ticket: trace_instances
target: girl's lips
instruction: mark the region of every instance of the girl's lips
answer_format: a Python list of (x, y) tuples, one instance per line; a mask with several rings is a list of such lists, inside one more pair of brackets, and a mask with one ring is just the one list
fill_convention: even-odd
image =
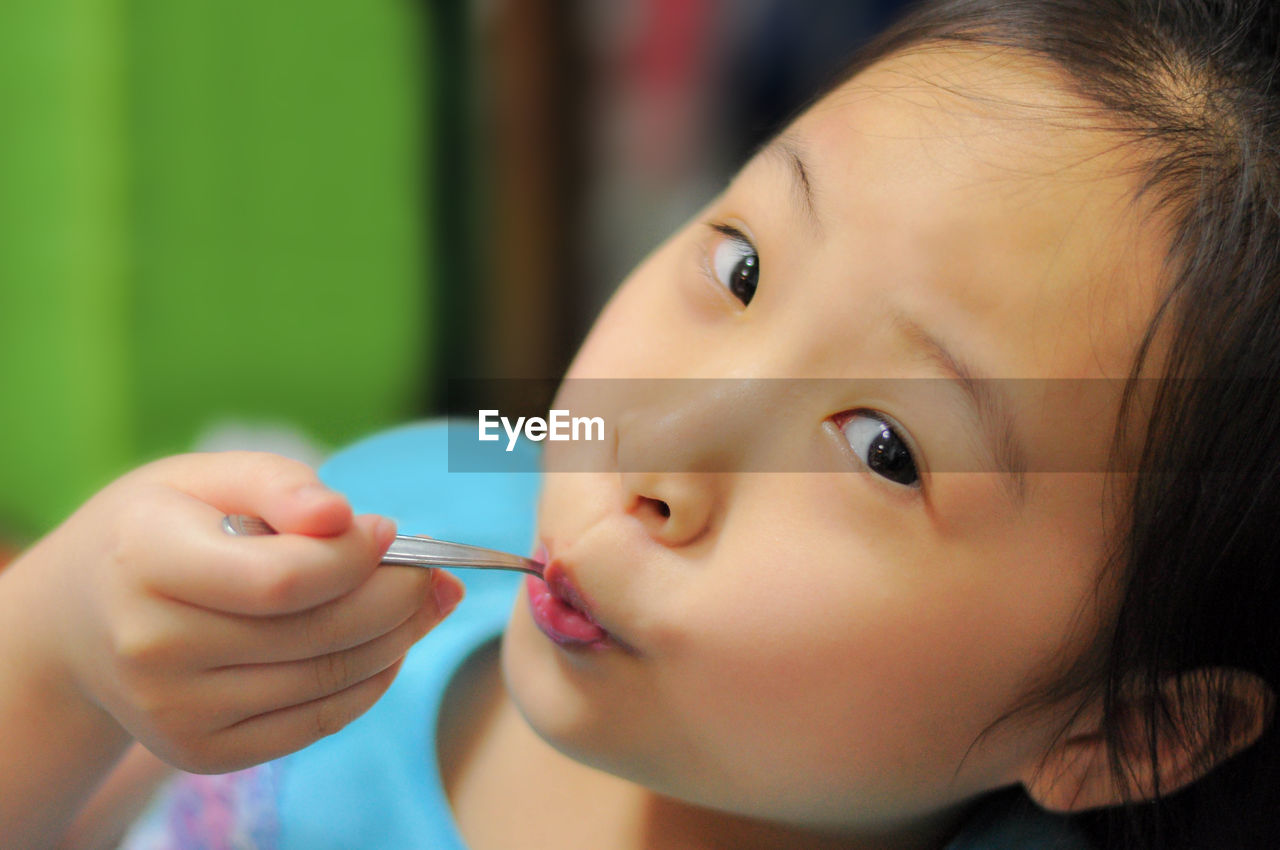
[(526, 579), (526, 589), (533, 618), (540, 630), (560, 646), (578, 648), (594, 647), (603, 648), (611, 643), (609, 634), (591, 618), (587, 604), (570, 580), (564, 568), (559, 562), (552, 560), (548, 563), (548, 554), (545, 546), (540, 546), (533, 559), (546, 565), (543, 580), (530, 575)]

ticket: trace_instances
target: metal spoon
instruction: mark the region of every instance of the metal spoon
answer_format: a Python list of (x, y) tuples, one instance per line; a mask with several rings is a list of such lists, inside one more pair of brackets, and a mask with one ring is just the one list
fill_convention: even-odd
[[(509, 570), (527, 573), (542, 578), (543, 565), (528, 558), (496, 550), (419, 536), (398, 534), (381, 560), (381, 564), (424, 567), (446, 566), (463, 568)], [(258, 536), (277, 534), (276, 530), (260, 518), (244, 515), (228, 515), (223, 518), (222, 526), (225, 532), (233, 536)]]

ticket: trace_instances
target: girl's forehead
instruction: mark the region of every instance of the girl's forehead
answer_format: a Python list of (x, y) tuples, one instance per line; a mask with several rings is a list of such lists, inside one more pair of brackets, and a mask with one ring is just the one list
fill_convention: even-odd
[(803, 114), (782, 137), (801, 155), (824, 227), (896, 291), (894, 297), (908, 312), (925, 314), (949, 336), (973, 339), (996, 377), (1124, 377), (1155, 306), (1167, 244), (1154, 218), (1136, 198), (1141, 150), (1107, 125), (1101, 109), (1072, 94), (1054, 70), (1031, 58), (966, 49), (932, 48), (888, 57), (852, 78)]

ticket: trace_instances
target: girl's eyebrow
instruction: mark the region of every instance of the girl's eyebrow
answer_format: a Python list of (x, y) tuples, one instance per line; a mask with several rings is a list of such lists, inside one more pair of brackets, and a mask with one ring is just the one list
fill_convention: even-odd
[(899, 311), (892, 311), (891, 315), (897, 329), (940, 370), (956, 381), (968, 400), (986, 437), (984, 444), (997, 471), (1003, 473), (1002, 479), (1007, 495), (1016, 506), (1022, 506), (1026, 496), (1027, 454), (1018, 438), (1011, 406), (1005, 393), (1000, 390), (998, 380), (979, 376), (963, 361), (958, 358), (939, 340), (914, 320)]
[(822, 230), (822, 220), (818, 213), (815, 197), (815, 191), (809, 175), (810, 171), (807, 165), (803, 144), (792, 135), (784, 134), (778, 136), (764, 148), (762, 152), (783, 162), (792, 178), (798, 205), (807, 220), (819, 234)]

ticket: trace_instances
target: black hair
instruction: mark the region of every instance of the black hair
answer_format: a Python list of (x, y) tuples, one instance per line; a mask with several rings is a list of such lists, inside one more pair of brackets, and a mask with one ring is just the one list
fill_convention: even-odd
[[(1131, 802), (1082, 819), (1096, 840), (1107, 847), (1236, 848), (1280, 846), (1280, 738), (1272, 723), (1250, 750), (1230, 758), (1235, 730), (1252, 720), (1223, 680), (1196, 691), (1188, 674), (1205, 669), (1247, 671), (1269, 687), (1261, 710), (1269, 719), (1280, 684), (1280, 226), (1280, 5), (1276, 0), (940, 0), (919, 7), (859, 54), (842, 79), (896, 52), (951, 42), (1028, 55), (1059, 71), (1067, 88), (1099, 108), (1099, 125), (1116, 131), (1141, 153), (1137, 193), (1161, 213), (1169, 240), (1162, 296), (1128, 381), (1114, 452), (1136, 444), (1138, 462), (1112, 559), (1103, 573), (1118, 591), (1121, 605), (1088, 677), (1104, 708), (1104, 728), (1113, 753), (1132, 752), (1132, 712), (1137, 704), (1148, 736), (1138, 750), (1157, 765), (1168, 736), (1203, 727), (1222, 733), (1194, 744), (1204, 766), (1224, 762), (1184, 791), (1138, 788), (1130, 762), (1117, 755), (1110, 768)], [(1138, 393), (1139, 373), (1155, 364), (1163, 376), (1153, 394)]]

